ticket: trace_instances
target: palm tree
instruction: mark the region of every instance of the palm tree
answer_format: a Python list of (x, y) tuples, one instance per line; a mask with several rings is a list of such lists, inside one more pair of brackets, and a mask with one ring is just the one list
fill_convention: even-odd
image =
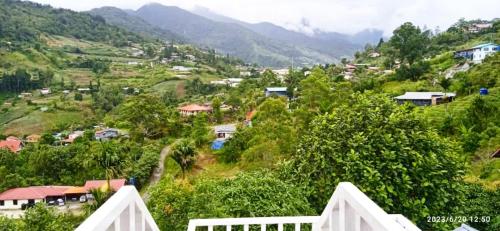
[(185, 178), (185, 172), (191, 168), (194, 164), (196, 157), (197, 153), (193, 144), (191, 140), (183, 139), (176, 143), (173, 148), (171, 154), (172, 152), (171, 157), (178, 163), (181, 168), (182, 173), (182, 177)]
[(107, 183), (107, 190), (111, 190), (110, 180), (118, 174), (118, 170), (120, 165), (121, 165), (122, 161), (119, 154), (120, 150), (115, 146), (113, 142), (101, 142), (100, 150), (96, 153), (95, 160), (97, 165), (105, 170), (105, 175)]

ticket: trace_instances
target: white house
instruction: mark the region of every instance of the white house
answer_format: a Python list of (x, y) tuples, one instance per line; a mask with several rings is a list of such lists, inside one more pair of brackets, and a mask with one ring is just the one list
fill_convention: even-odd
[(188, 72), (192, 70), (193, 68), (182, 66), (173, 66), (172, 70), (175, 71), (184, 72)]
[(43, 95), (47, 95), (51, 93), (51, 92), (50, 88), (44, 88), (40, 90), (40, 93)]
[(499, 50), (499, 46), (493, 43), (485, 43), (487, 44), (483, 44), (473, 47), (473, 52), (472, 61), (475, 63), (480, 63), (489, 55), (493, 54)]
[(223, 125), (219, 125), (214, 127), (215, 134), (217, 137), (217, 139), (223, 139), (223, 140), (231, 138), (236, 131), (236, 125), (234, 124), (227, 124)]
[(32, 204), (40, 202), (45, 202), (59, 198), (64, 198), (64, 192), (73, 187), (69, 186), (30, 186), (32, 187), (16, 188), (10, 189), (0, 194), (0, 210), (21, 209), (23, 204)]

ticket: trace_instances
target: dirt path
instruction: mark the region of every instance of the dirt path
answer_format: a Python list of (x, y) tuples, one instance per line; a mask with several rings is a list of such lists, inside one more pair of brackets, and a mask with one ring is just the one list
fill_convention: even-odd
[[(158, 183), (162, 176), (165, 169), (164, 168), (164, 164), (167, 157), (170, 152), (170, 146), (165, 146), (162, 150), (160, 154), (160, 157), (158, 165), (155, 169), (149, 180), (148, 189)], [(146, 204), (149, 199), (149, 190), (146, 190), (142, 197)]]

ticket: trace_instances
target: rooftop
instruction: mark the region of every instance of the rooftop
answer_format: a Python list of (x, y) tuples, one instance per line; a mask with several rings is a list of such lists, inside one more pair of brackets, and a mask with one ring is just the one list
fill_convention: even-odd
[(266, 87), (266, 91), (273, 92), (278, 92), (287, 91), (287, 88), (285, 87)]
[(184, 111), (211, 111), (212, 109), (212, 107), (206, 106), (195, 104), (191, 104), (189, 105), (183, 106), (179, 108), (179, 110)]
[[(107, 187), (107, 180), (90, 180), (85, 182), (84, 189), (87, 191), (89, 191), (93, 189), (101, 189)], [(113, 191), (117, 191), (122, 187), (125, 185), (126, 180), (124, 179), (113, 179), (111, 180), (110, 181), (110, 185)]]
[(16, 188), (10, 189), (0, 194), (0, 200), (16, 200), (37, 199), (43, 199), (49, 196), (60, 196), (64, 195), (64, 192), (73, 187), (71, 186), (30, 186), (32, 187)]
[(232, 133), (236, 132), (236, 125), (234, 124), (227, 124), (223, 125), (219, 125), (214, 127), (215, 133)]
[(440, 97), (445, 95), (445, 94), (450, 97), (455, 97), (456, 95), (455, 93), (451, 93), (435, 92), (407, 92), (403, 95), (395, 97), (395, 99), (404, 100), (431, 100), (433, 96), (434, 97)]

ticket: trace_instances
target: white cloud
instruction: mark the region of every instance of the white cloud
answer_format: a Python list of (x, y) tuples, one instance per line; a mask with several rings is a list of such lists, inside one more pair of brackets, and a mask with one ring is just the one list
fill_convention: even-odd
[[(376, 28), (384, 30), (385, 34), (389, 35), (393, 29), (405, 22), (410, 21), (421, 26), (446, 28), (460, 18), (473, 19), (479, 18), (486, 19), (491, 19), (499, 16), (500, 1), (496, 0), (392, 0), (267, 0), (127, 0), (34, 0), (38, 2), (48, 4), (57, 7), (61, 7), (81, 11), (103, 6), (114, 6), (126, 9), (136, 9), (145, 4), (152, 2), (156, 2), (166, 5), (174, 5), (188, 10), (198, 5), (208, 8), (214, 12), (248, 22), (257, 22), (268, 21), (291, 29), (309, 32), (316, 28), (327, 31), (334, 31), (346, 33), (354, 33), (367, 28)], [(308, 22), (309, 26), (302, 25), (304, 21)]]

